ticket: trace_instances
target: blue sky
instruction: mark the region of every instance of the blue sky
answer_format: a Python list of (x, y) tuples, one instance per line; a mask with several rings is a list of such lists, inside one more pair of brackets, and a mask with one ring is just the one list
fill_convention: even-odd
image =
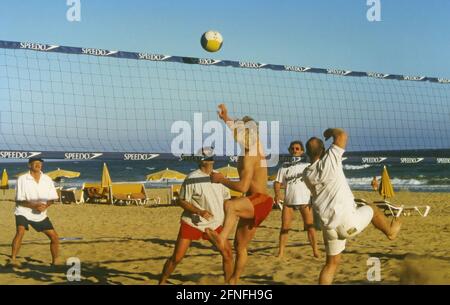
[[(247, 0), (243, 1), (185, 0), (154, 1), (148, 0), (81, 0), (81, 22), (67, 22), (66, 17), (67, 6), (65, 0), (1, 0), (0, 5), (0, 40), (40, 42), (74, 46), (92, 47), (130, 51), (145, 51), (175, 55), (258, 61), (267, 63), (291, 64), (329, 68), (343, 68), (353, 70), (445, 77), (450, 77), (450, 17), (450, 0), (381, 0), (381, 22), (370, 22), (365, 18), (368, 7), (365, 0), (332, 1), (316, 0), (285, 0), (281, 1)], [(216, 29), (223, 34), (225, 42), (222, 51), (210, 55), (202, 50), (199, 43), (200, 35), (208, 29)]]

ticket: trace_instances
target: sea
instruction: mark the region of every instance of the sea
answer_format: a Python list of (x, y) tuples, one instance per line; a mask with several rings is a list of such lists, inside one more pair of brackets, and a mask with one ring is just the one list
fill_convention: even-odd
[[(395, 191), (428, 192), (449, 192), (450, 197), (450, 164), (386, 164)], [(197, 169), (197, 165), (194, 161), (162, 160), (151, 160), (147, 161), (106, 161), (112, 181), (116, 183), (123, 182), (143, 183), (147, 187), (166, 187), (168, 183), (181, 183), (181, 181), (146, 182), (146, 175), (168, 168), (179, 171), (186, 174)], [(52, 161), (45, 161), (43, 171), (48, 172), (58, 168), (81, 172), (80, 178), (66, 179), (59, 184), (65, 188), (73, 187), (80, 188), (84, 182), (97, 182), (101, 180), (103, 161), (67, 161), (56, 160)], [(344, 164), (344, 171), (350, 186), (353, 190), (371, 190), (371, 181), (375, 175), (380, 180), (383, 167), (382, 163), (372, 165), (366, 164), (356, 165)], [(0, 162), (0, 170), (7, 169), (11, 189), (15, 186), (17, 174), (27, 171), (27, 162), (4, 162)], [(219, 168), (227, 165), (236, 166), (236, 164), (223, 161), (215, 161), (215, 168)], [(270, 175), (275, 174), (279, 168), (273, 167), (268, 170)]]

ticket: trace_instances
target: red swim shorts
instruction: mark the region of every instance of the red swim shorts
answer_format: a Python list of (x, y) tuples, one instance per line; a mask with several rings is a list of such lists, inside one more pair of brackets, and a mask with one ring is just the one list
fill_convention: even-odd
[(273, 198), (267, 195), (259, 193), (256, 193), (252, 195), (247, 197), (252, 203), (254, 207), (254, 224), (255, 226), (259, 226), (267, 217), (272, 210), (274, 201), (273, 202)]
[[(206, 233), (190, 225), (183, 221), (181, 221), (181, 224), (179, 234), (181, 234), (181, 238), (186, 239), (193, 240), (197, 240), (201, 239), (205, 240), (209, 240), (209, 238)], [(219, 234), (222, 230), (222, 226), (218, 226), (215, 230)]]

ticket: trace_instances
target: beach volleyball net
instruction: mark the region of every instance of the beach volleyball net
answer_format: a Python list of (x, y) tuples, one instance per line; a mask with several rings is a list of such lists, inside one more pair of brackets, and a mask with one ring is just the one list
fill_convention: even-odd
[[(296, 139), (305, 141), (312, 136), (321, 136), (324, 129), (331, 127), (341, 127), (347, 130), (350, 136), (348, 152), (392, 151), (440, 151), (450, 148), (450, 82), (446, 79), (294, 66), (170, 56), (157, 54), (59, 46), (46, 44), (0, 41), (0, 158), (24, 158), (33, 153), (49, 158), (62, 159), (114, 158), (125, 159), (125, 153), (132, 159), (140, 153), (152, 156), (171, 156), (171, 142), (176, 135), (172, 129), (174, 121), (187, 121), (194, 127), (194, 113), (204, 123), (217, 119), (217, 104), (226, 103), (231, 115), (241, 116), (248, 115), (259, 121), (279, 121), (279, 139), (280, 153), (285, 153), (290, 142)], [(209, 135), (206, 130), (202, 139), (192, 135), (192, 142), (201, 141)]]

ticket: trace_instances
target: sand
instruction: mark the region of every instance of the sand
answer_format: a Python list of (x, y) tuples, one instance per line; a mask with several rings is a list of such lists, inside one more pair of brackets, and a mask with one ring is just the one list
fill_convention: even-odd
[[(165, 261), (172, 253), (179, 227), (180, 207), (164, 205), (155, 207), (118, 206), (88, 204), (74, 205), (56, 204), (49, 209), (49, 215), (60, 237), (72, 238), (77, 237), (82, 239), (61, 241), (61, 257), (64, 262), (71, 257), (77, 257), (81, 263), (81, 284), (156, 284)], [(407, 204), (412, 203), (428, 204), (432, 207), (428, 217), (412, 216), (402, 217), (403, 227), (397, 240), (389, 241), (378, 231), (371, 226), (355, 238), (348, 242), (341, 266), (335, 278), (335, 284), (450, 284), (450, 193), (421, 193), (399, 192), (393, 201)], [(250, 244), (248, 264), (240, 284), (316, 284), (324, 258), (314, 259), (305, 233), (299, 229), (303, 227), (298, 214), (293, 222), (294, 228), (290, 234), (286, 257), (281, 260), (276, 257), (281, 212), (274, 209), (258, 230), (254, 241)], [(0, 192), (0, 284), (75, 284), (67, 280), (66, 271), (69, 267), (55, 268), (49, 267), (50, 259), (49, 244), (45, 236), (31, 229), (26, 235), (19, 256), (23, 266), (19, 269), (9, 267), (10, 244), (15, 232), (13, 201), (6, 200), (14, 197), (13, 191)], [(174, 284), (222, 284), (221, 258), (207, 241), (193, 242), (185, 258), (178, 266), (168, 282)], [(381, 282), (368, 282), (367, 277), (368, 268), (367, 262), (370, 257), (379, 258), (381, 265)], [(355, 192), (356, 197), (372, 200), (380, 198), (376, 193)], [(319, 231), (319, 246), (324, 257), (322, 236)]]

